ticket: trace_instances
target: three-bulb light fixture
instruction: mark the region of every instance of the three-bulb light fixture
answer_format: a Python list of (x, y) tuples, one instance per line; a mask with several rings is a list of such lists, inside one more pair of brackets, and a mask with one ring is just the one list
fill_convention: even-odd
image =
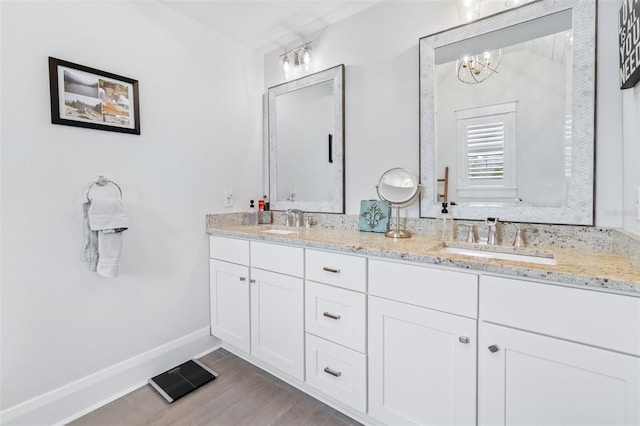
[(312, 70), (312, 53), (311, 42), (307, 42), (302, 45), (290, 50), (286, 50), (281, 56), (282, 57), (281, 64), (281, 70), (283, 75), (286, 80), (294, 79), (310, 73)]

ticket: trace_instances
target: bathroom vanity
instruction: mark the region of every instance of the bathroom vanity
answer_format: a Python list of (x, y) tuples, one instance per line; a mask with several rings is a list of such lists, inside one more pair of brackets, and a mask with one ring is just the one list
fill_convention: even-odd
[(640, 273), (626, 260), (612, 252), (553, 247), (556, 265), (471, 257), (443, 251), (443, 243), (425, 235), (398, 241), (376, 234), (341, 229), (238, 226), (210, 223), (211, 330), (227, 349), (363, 423), (372, 424), (640, 424)]

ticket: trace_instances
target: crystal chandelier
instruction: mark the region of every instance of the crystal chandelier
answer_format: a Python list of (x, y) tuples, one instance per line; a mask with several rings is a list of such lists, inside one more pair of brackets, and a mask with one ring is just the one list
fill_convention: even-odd
[(486, 51), (481, 54), (466, 56), (456, 61), (456, 71), (458, 79), (462, 82), (468, 84), (477, 84), (487, 79), (497, 72), (497, 67), (499, 66), (502, 54), (501, 50), (500, 49), (493, 51)]

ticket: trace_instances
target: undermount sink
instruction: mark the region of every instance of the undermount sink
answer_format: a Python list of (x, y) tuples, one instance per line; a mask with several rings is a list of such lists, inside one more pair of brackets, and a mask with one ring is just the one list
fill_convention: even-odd
[(467, 256), (484, 259), (493, 259), (514, 261), (548, 265), (557, 265), (556, 261), (552, 253), (528, 254), (498, 251), (493, 251), (487, 246), (482, 249), (466, 248), (446, 246), (439, 251), (446, 253)]
[(263, 230), (260, 232), (267, 233), (282, 235), (284, 235), (295, 234), (299, 232), (296, 230), (275, 229), (265, 229), (267, 230)]

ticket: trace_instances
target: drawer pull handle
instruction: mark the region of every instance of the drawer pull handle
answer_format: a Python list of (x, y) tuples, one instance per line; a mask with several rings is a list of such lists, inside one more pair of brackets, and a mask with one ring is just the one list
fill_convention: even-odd
[(332, 273), (340, 273), (340, 271), (341, 270), (328, 267), (323, 267), (323, 271), (324, 271)]
[(250, 283), (253, 284), (257, 283), (256, 282), (256, 280), (254, 279), (250, 279)]
[(239, 280), (243, 282), (246, 281), (247, 278), (245, 277), (239, 277)]
[(340, 377), (342, 372), (336, 371), (328, 367), (325, 367), (324, 370), (324, 372), (335, 377)]
[(464, 344), (468, 344), (470, 341), (469, 337), (465, 336), (460, 336), (459, 338), (459, 342)]
[(500, 348), (496, 345), (492, 345), (488, 346), (489, 351), (492, 353), (494, 353), (500, 350)]
[(324, 312), (323, 315), (324, 316), (330, 318), (334, 320), (339, 320), (341, 318), (340, 315), (338, 315), (332, 314), (328, 312)]

